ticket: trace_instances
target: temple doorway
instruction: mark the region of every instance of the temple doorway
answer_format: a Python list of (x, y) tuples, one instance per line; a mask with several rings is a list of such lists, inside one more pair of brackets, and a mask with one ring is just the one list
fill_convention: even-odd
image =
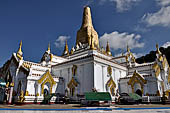
[(137, 88), (136, 93), (137, 94), (140, 96), (142, 96), (142, 92), (139, 88), (138, 90)]
[(44, 96), (47, 96), (49, 93), (48, 89), (44, 89)]

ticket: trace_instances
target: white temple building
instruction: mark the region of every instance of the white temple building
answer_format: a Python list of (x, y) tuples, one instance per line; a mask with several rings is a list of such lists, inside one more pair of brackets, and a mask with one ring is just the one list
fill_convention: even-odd
[[(98, 37), (98, 35), (93, 26), (92, 22), (90, 8), (85, 6), (84, 10), (82, 24), (81, 28), (77, 31), (76, 43), (70, 52), (66, 41), (63, 56), (57, 56), (51, 53), (49, 44), (47, 51), (44, 54), (40, 62), (38, 63), (27, 61), (23, 58), (22, 41), (17, 52), (12, 54), (12, 56), (10, 60), (6, 62), (2, 68), (3, 70), (3, 76), (7, 82), (6, 86), (8, 90), (7, 99), (9, 103), (14, 102), (22, 102), (31, 103), (36, 102), (38, 103), (43, 101), (45, 94), (51, 94), (58, 93), (66, 95), (74, 100), (78, 100), (78, 95), (82, 95), (86, 92), (96, 91), (99, 92), (110, 92), (113, 100), (121, 93), (137, 93), (142, 96), (163, 96), (163, 91), (168, 97), (170, 90), (170, 68), (165, 56), (159, 51), (158, 45), (156, 46), (157, 50), (157, 58), (154, 62), (150, 63), (146, 63), (140, 64), (136, 63), (135, 58), (128, 47), (126, 54), (118, 57), (113, 57), (110, 51), (109, 43), (107, 43), (106, 49), (100, 48)], [(50, 101), (55, 103), (55, 96)]]

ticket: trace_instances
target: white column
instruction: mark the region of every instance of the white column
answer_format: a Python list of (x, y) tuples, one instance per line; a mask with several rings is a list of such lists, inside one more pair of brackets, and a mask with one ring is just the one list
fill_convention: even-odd
[(105, 88), (104, 89), (105, 86), (104, 81), (104, 77), (103, 66), (101, 66), (102, 68), (102, 80), (103, 92)]
[(9, 100), (9, 104), (13, 103), (12, 102), (12, 97), (13, 91), (13, 87), (11, 87), (10, 91)]

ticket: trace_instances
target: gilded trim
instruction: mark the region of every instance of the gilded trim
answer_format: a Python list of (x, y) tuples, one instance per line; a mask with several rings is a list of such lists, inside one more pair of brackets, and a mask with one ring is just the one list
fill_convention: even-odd
[(75, 76), (77, 72), (77, 65), (73, 65), (72, 70), (72, 75)]
[(50, 84), (50, 93), (52, 93), (52, 89), (53, 85), (57, 84), (56, 83), (53, 78), (52, 75), (51, 76), (49, 69), (38, 81), (39, 84), (41, 84), (41, 94), (45, 93), (44, 92), (44, 86), (48, 81)]
[(29, 92), (27, 91), (26, 90), (25, 96), (29, 96)]
[(161, 71), (159, 66), (156, 62), (153, 66), (153, 68), (155, 71), (155, 76), (158, 77), (160, 73), (160, 71)]
[(78, 86), (78, 84), (73, 77), (72, 78), (68, 84), (67, 86), (69, 87), (67, 88), (76, 87)]
[(147, 81), (146, 80), (142, 78), (140, 74), (135, 71), (133, 74), (133, 75), (128, 82), (128, 85), (131, 85), (132, 91), (134, 94), (134, 87), (135, 83), (139, 83), (141, 87), (142, 95), (144, 91), (143, 90), (144, 85), (142, 85), (147, 83)]
[(111, 76), (110, 79), (107, 81), (106, 86), (109, 87), (110, 87), (110, 92), (113, 96), (115, 91), (116, 86), (115, 82), (113, 80)]
[(112, 69), (110, 65), (107, 67), (107, 71), (110, 76), (112, 75)]
[(56, 83), (53, 78), (52, 75), (51, 76), (49, 69), (38, 81), (39, 85), (40, 84), (47, 78), (49, 78), (52, 84), (56, 84)]
[(170, 66), (168, 69), (168, 83), (170, 83)]

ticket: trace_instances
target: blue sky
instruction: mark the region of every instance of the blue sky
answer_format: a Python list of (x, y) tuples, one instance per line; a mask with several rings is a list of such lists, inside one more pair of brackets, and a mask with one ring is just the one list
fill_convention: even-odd
[(57, 55), (61, 55), (63, 51), (64, 43), (67, 38), (70, 50), (75, 44), (77, 30), (80, 28), (82, 19), (83, 9), (84, 6), (89, 5), (91, 9), (94, 28), (98, 33), (100, 40), (101, 47), (105, 45), (108, 40), (113, 54), (116, 55), (126, 50), (127, 43), (132, 51), (138, 56), (148, 53), (151, 50), (155, 50), (155, 44), (157, 43), (161, 46), (169, 45), (170, 35), (170, 0), (93, 0), (27, 0), (0, 0), (0, 56), (0, 67), (11, 57), (12, 53), (17, 51), (19, 46), (20, 40), (24, 41), (23, 42), (23, 50), (24, 60), (39, 62), (43, 54), (46, 51), (49, 41), (51, 45), (51, 52)]

